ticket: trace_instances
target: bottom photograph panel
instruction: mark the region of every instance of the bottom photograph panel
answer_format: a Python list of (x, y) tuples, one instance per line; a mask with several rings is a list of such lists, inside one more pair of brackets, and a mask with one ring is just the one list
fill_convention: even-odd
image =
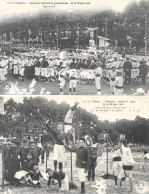
[(84, 193), (91, 194), (95, 193), (99, 194), (138, 193), (149, 193), (149, 101), (149, 97), (129, 97), (125, 96), (121, 97), (109, 96), (103, 97), (77, 96), (45, 96), (41, 97), (35, 96), (0, 96), (0, 179), (1, 193), (7, 194), (46, 193), (52, 193), (77, 194)]

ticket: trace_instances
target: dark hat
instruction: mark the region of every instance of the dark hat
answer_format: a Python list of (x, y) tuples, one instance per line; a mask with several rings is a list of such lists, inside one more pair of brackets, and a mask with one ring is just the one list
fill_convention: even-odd
[(31, 143), (35, 143), (34, 139), (32, 139), (28, 142)]
[(25, 139), (23, 139), (23, 143), (27, 143), (27, 140)]
[(52, 171), (52, 169), (51, 168), (47, 168), (46, 172), (49, 173), (47, 172)]
[(80, 137), (79, 140), (83, 140), (81, 141), (85, 142), (85, 139), (82, 137)]

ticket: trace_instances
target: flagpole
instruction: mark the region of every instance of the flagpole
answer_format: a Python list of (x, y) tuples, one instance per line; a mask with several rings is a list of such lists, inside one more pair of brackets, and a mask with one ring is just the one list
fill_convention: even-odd
[(42, 28), (41, 26), (41, 49), (42, 47), (43, 35)]
[(105, 36), (107, 39), (107, 16), (105, 19)]
[(58, 43), (59, 45), (58, 38), (58, 24), (57, 27), (57, 51), (58, 49)]
[(10, 51), (11, 49), (11, 39), (12, 37), (11, 36), (12, 34), (10, 30), (10, 36), (9, 47)]
[(30, 46), (30, 31), (29, 33), (29, 48)]
[(80, 31), (79, 22), (78, 24), (78, 38), (77, 45), (77, 49), (79, 49), (79, 37), (80, 39), (79, 35), (80, 37), (79, 29)]
[(19, 30), (19, 45), (20, 43), (20, 28)]

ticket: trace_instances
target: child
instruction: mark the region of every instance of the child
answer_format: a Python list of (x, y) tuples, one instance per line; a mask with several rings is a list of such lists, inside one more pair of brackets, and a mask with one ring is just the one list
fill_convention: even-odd
[(88, 180), (89, 182), (92, 175), (92, 181), (95, 181), (95, 169), (97, 165), (97, 147), (93, 145), (90, 147), (89, 146), (90, 154), (90, 163), (88, 173)]
[(15, 186), (16, 188), (22, 181), (23, 180), (27, 181), (26, 180), (26, 175), (28, 175), (29, 171), (32, 170), (33, 164), (35, 164), (35, 162), (32, 158), (32, 154), (30, 153), (28, 153), (26, 157), (27, 158), (21, 159), (22, 164), (23, 162), (22, 168), (23, 169), (17, 172), (16, 173), (14, 177), (17, 179)]
[(43, 177), (41, 173), (38, 168), (38, 165), (34, 164), (32, 170), (30, 170), (28, 174), (26, 176), (26, 182), (29, 184), (33, 185), (35, 187), (39, 187), (40, 188), (42, 180), (43, 180)]
[(59, 187), (59, 191), (68, 191), (69, 189), (69, 184), (68, 177), (65, 173), (61, 171), (57, 172), (53, 171), (49, 168), (47, 169), (48, 177), (48, 181), (47, 185), (49, 190), (50, 188), (51, 179), (58, 180)]

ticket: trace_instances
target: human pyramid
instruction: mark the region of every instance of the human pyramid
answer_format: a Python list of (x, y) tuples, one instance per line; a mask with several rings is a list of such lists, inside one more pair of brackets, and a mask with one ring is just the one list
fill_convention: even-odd
[(38, 82), (43, 82), (50, 85), (50, 82), (56, 81), (59, 86), (59, 90), (60, 94), (64, 94), (64, 88), (68, 80), (69, 84), (69, 94), (76, 94), (77, 83), (84, 84), (88, 84), (95, 85), (98, 95), (101, 95), (102, 91), (102, 82), (104, 82), (110, 86), (111, 93), (115, 95), (122, 95), (124, 92), (123, 87), (124, 83), (129, 84), (141, 80), (144, 86), (148, 75), (148, 62), (143, 58), (139, 60), (132, 58), (127, 57), (125, 58), (121, 58), (114, 52), (109, 49), (107, 50), (99, 50), (99, 52), (93, 54), (87, 53), (87, 51), (82, 50), (77, 53), (72, 54), (68, 53), (62, 56), (60, 54), (55, 54), (54, 56), (37, 54), (25, 53), (16, 53), (13, 55), (8, 56), (4, 55), (0, 57), (0, 78), (1, 82), (5, 82), (9, 76), (13, 75), (16, 81), (24, 81), (27, 79), (32, 79)]
[[(95, 169), (97, 165), (97, 157), (102, 157), (102, 153), (104, 152), (104, 148), (108, 146), (113, 147), (111, 151), (113, 155), (112, 159), (115, 184), (115, 188), (118, 188), (119, 192), (123, 188), (122, 184), (122, 180), (127, 177), (129, 178), (131, 187), (131, 191), (133, 191), (133, 187), (132, 176), (131, 172), (134, 162), (130, 149), (125, 139), (125, 135), (122, 136), (119, 143), (114, 146), (112, 141), (106, 129), (104, 129), (98, 138), (98, 140), (96, 143), (91, 136), (87, 135), (83, 137), (82, 136), (75, 142), (75, 130), (72, 126), (72, 120), (78, 106), (77, 101), (74, 106), (70, 108), (65, 117), (63, 129), (58, 131), (55, 137), (55, 132), (50, 127), (47, 120), (46, 125), (50, 132), (50, 138), (54, 144), (53, 153), (54, 151), (53, 162), (54, 169), (52, 171), (52, 167), (48, 168), (46, 174), (41, 172), (38, 167), (40, 153), (42, 158), (41, 164), (44, 163), (44, 151), (48, 152), (47, 153), (47, 157), (49, 157), (47, 141), (41, 140), (37, 146), (33, 139), (29, 140), (29, 146), (26, 139), (23, 140), (23, 147), (17, 148), (18, 142), (16, 138), (12, 140), (12, 146), (8, 148), (4, 148), (4, 169), (5, 174), (4, 175), (5, 181), (9, 182), (13, 184), (17, 187), (23, 181), (27, 184), (36, 187), (41, 188), (43, 180), (47, 182), (47, 188), (49, 193), (52, 192), (51, 184), (54, 184), (54, 180), (58, 180), (59, 191), (67, 191), (73, 188), (77, 189), (76, 185), (70, 181), (66, 172), (64, 172), (65, 149), (76, 153), (76, 164), (78, 179), (81, 185), (81, 194), (86, 193), (85, 188), (86, 176), (88, 179), (88, 181), (95, 181)], [(96, 180), (98, 186), (101, 184)], [(98, 191), (100, 190), (98, 187)]]

